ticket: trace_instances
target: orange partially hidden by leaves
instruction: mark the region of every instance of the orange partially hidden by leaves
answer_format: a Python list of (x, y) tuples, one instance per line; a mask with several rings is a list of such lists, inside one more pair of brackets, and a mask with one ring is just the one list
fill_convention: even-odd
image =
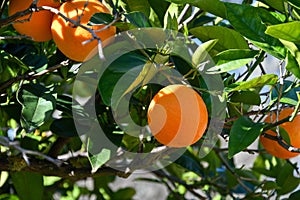
[(155, 95), (150, 104), (148, 110), (148, 121), (149, 127), (154, 137), (162, 144), (172, 147), (185, 147), (195, 143), (201, 138), (207, 128), (208, 120), (208, 114), (206, 106), (203, 100), (199, 94), (191, 88), (184, 85), (178, 85), (170, 85), (162, 89)]
[[(98, 41), (94, 40), (85, 44), (82, 43), (93, 38), (92, 34), (87, 30), (80, 26), (76, 26), (72, 23), (64, 19), (58, 15), (53, 16), (53, 20), (51, 28), (54, 41), (61, 52), (71, 59), (77, 61), (81, 62), (89, 58), (97, 53), (96, 48), (98, 45)], [(102, 4), (98, 1), (94, 0), (76, 0), (72, 1), (68, 1), (62, 4), (59, 11), (68, 18), (77, 22), (80, 22), (80, 24), (94, 30), (98, 30), (104, 27), (106, 25), (99, 25), (89, 26), (87, 25), (91, 17), (96, 13), (110, 13), (110, 11)], [(113, 25), (107, 29), (95, 33), (103, 42), (104, 40), (103, 46), (107, 45), (104, 41), (116, 33), (116, 29)]]
[[(53, 15), (54, 14), (49, 11), (43, 10), (40, 11), (31, 13), (18, 19), (20, 21), (15, 23), (14, 22), (13, 27), (21, 34), (22, 34), (26, 35), (30, 37), (35, 41), (41, 42), (50, 40), (52, 37), (51, 30), (51, 26)], [(25, 10), (29, 8), (33, 2), (33, 0), (10, 0), (8, 10), (9, 16), (13, 16), (12, 15)], [(39, 0), (37, 4), (37, 7), (44, 6), (48, 6), (52, 7), (57, 8), (61, 5), (60, 4), (59, 0)]]
[[(291, 152), (287, 150), (283, 147), (275, 140), (270, 139), (261, 134), (260, 139), (260, 141), (263, 146), (268, 153), (279, 158), (286, 159), (288, 159), (296, 156), (300, 154), (299, 153)], [(290, 141), (290, 145), (291, 145), (297, 148), (300, 148), (300, 115), (297, 115), (292, 122), (286, 122), (280, 125), (280, 127), (284, 128), (285, 130), (288, 134)], [(278, 120), (281, 120), (289, 116), (293, 113), (294, 109), (290, 108), (285, 108), (279, 113)], [(265, 122), (271, 123), (270, 122), (274, 123), (276, 120), (276, 113), (272, 113), (274, 114), (269, 114), (265, 120)], [(264, 133), (271, 135), (276, 136), (275, 132), (271, 130), (269, 130)]]

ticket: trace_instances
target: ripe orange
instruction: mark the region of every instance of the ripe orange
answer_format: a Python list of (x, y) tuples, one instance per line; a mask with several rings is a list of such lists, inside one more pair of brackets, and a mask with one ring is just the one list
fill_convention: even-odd
[[(267, 138), (262, 135), (260, 137), (260, 141), (263, 146), (268, 153), (279, 158), (288, 159), (296, 156), (300, 154), (298, 153), (290, 152), (279, 145), (277, 141)], [(300, 148), (300, 133), (299, 129), (300, 125), (300, 115), (297, 115), (292, 122), (287, 122), (280, 125), (280, 127), (284, 128), (287, 133), (288, 133), (290, 140), (290, 144), (295, 147)], [(278, 119), (281, 120), (291, 115), (294, 110), (295, 109), (289, 108), (284, 108), (279, 114)], [(272, 113), (274, 114), (269, 114), (265, 120), (265, 122), (272, 123), (276, 121), (276, 113)], [(276, 132), (269, 130), (265, 132), (271, 135), (276, 136)]]
[[(27, 15), (18, 19), (19, 20), (26, 20), (23, 22), (18, 22), (13, 24), (13, 27), (21, 34), (23, 34), (31, 37), (35, 41), (41, 42), (50, 40), (52, 37), (51, 30), (51, 26), (53, 15), (54, 14), (49, 11), (44, 10), (37, 12), (33, 12), (31, 16)], [(10, 0), (8, 9), (9, 17), (17, 12), (19, 12), (25, 10), (29, 8), (33, 1), (34, 0)], [(49, 6), (57, 8), (61, 5), (60, 4), (59, 0), (39, 0), (37, 4), (38, 8), (40, 6)], [(28, 21), (26, 21), (27, 18)]]
[[(58, 15), (53, 16), (53, 20), (51, 28), (54, 41), (61, 52), (71, 59), (77, 61), (81, 62), (89, 58), (97, 53), (96, 48), (99, 42), (96, 40), (83, 45), (82, 43), (92, 38), (92, 34), (88, 31), (81, 27), (75, 25), (67, 21)], [(110, 11), (102, 4), (98, 1), (94, 0), (89, 0), (87, 4), (87, 0), (76, 0), (72, 1), (68, 1), (62, 4), (59, 10), (62, 14), (71, 19), (76, 21), (80, 21), (81, 24), (84, 25), (94, 30), (98, 30), (104, 27), (106, 25), (87, 26), (87, 24), (92, 16), (96, 13), (110, 13)], [(116, 33), (116, 29), (113, 25), (107, 29), (100, 32), (96, 32), (97, 36), (103, 41), (114, 35)], [(103, 46), (107, 45), (104, 41)]]
[(170, 85), (162, 89), (155, 95), (150, 104), (148, 110), (148, 125), (154, 137), (162, 144), (172, 147), (185, 147), (195, 143), (201, 138), (205, 131), (208, 123), (208, 114), (206, 106), (200, 95), (193, 89), (184, 85), (175, 84), (177, 85)]

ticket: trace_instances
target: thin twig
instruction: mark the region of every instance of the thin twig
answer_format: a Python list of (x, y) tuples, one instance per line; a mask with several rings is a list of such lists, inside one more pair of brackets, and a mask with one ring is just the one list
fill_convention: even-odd
[(21, 75), (20, 75), (9, 80), (5, 82), (0, 85), (0, 91), (2, 91), (7, 88), (11, 86), (13, 84), (18, 81), (25, 80), (32, 80), (40, 77), (50, 72), (52, 72), (62, 67), (66, 66), (70, 64), (70, 61), (68, 60), (62, 62), (47, 69), (40, 71), (42, 72), (37, 73), (33, 72), (34, 71)]
[[(96, 173), (91, 173), (91, 167), (88, 165), (77, 167), (73, 166), (68, 160), (66, 161), (59, 167), (55, 164), (46, 160), (43, 160), (32, 157), (30, 160), (30, 165), (25, 165), (20, 169), (16, 169), (26, 172), (32, 172), (40, 174), (46, 176), (55, 176), (63, 178), (67, 178), (75, 181), (83, 179), (89, 177), (96, 177), (112, 175), (116, 175), (125, 178), (131, 174), (125, 174), (125, 173), (112, 168), (106, 167), (101, 167)], [(20, 165), (20, 157), (14, 157), (3, 154), (0, 153), (0, 171), (12, 171), (17, 170), (12, 168), (11, 166)]]
[(263, 137), (276, 141), (277, 141), (280, 146), (287, 150), (291, 152), (300, 153), (300, 148), (297, 148), (290, 145), (286, 143), (282, 137), (280, 136), (276, 136), (265, 133), (263, 133), (262, 136)]
[(4, 40), (17, 39), (19, 40), (24, 39), (28, 39), (32, 40), (32, 38), (28, 36), (24, 35), (19, 35), (15, 36), (0, 36), (0, 40)]
[(0, 144), (3, 146), (17, 150), (22, 153), (22, 155), (27, 164), (30, 165), (30, 162), (27, 156), (28, 155), (33, 155), (41, 157), (58, 166), (58, 167), (62, 165), (63, 162), (61, 161), (48, 156), (36, 151), (28, 150), (21, 147), (18, 141), (10, 141), (9, 138), (8, 138), (4, 136), (0, 136)]

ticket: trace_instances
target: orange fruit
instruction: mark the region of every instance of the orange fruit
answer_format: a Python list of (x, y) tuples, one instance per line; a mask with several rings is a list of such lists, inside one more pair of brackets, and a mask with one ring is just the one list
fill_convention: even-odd
[(164, 145), (172, 147), (185, 147), (195, 143), (201, 138), (207, 128), (208, 120), (208, 112), (205, 103), (199, 94), (191, 88), (184, 85), (177, 84), (175, 85), (170, 85), (160, 90), (154, 97), (150, 103), (148, 110), (148, 125), (153, 135), (157, 141)]
[[(50, 40), (52, 37), (51, 30), (51, 26), (53, 15), (50, 11), (42, 10), (43, 11), (33, 12), (31, 16), (29, 14), (18, 19), (19, 20), (23, 20), (25, 21), (13, 23), (13, 27), (21, 34), (23, 34), (29, 36), (35, 41), (41, 42)], [(9, 4), (8, 11), (9, 16), (11, 16), (17, 12), (19, 12), (28, 9), (33, 2), (33, 0), (10, 0)], [(60, 4), (59, 0), (39, 0), (37, 4), (38, 8), (40, 6), (48, 6), (52, 7), (57, 8), (61, 5)]]
[[(91, 42), (82, 45), (82, 43), (93, 38), (92, 34), (87, 30), (81, 27), (75, 25), (67, 21), (58, 15), (53, 16), (53, 20), (51, 28), (54, 42), (55, 42), (59, 50), (70, 59), (81, 62), (91, 57), (97, 53), (98, 40), (94, 40)], [(59, 10), (62, 14), (71, 19), (76, 21), (80, 21), (80, 25), (81, 24), (89, 28), (94, 30), (98, 30), (104, 27), (106, 25), (102, 25), (86, 26), (92, 16), (96, 13), (111, 13), (103, 4), (96, 0), (89, 0), (87, 3), (87, 0), (75, 0), (73, 1), (68, 1), (62, 4)], [(96, 32), (97, 36), (101, 38), (102, 42), (114, 35), (116, 33), (116, 29), (113, 25), (107, 29), (100, 32)], [(103, 46), (108, 45), (104, 41)]]
[[(280, 146), (276, 140), (273, 140), (266, 137), (265, 138), (263, 134), (260, 137), (260, 141), (263, 146), (268, 153), (279, 158), (286, 159), (288, 159), (296, 156), (300, 154), (299, 153), (291, 152)], [(288, 133), (291, 145), (297, 148), (300, 148), (300, 133), (299, 129), (300, 125), (300, 115), (297, 115), (292, 122), (286, 122), (280, 125), (280, 127), (284, 128), (287, 133)], [(285, 108), (279, 113), (278, 120), (281, 120), (289, 116), (293, 113), (294, 109), (292, 108)], [(269, 114), (265, 120), (265, 122), (272, 123), (276, 122), (276, 113), (272, 113), (274, 114)], [(266, 133), (275, 136), (276, 136), (276, 132), (269, 130), (264, 133)]]

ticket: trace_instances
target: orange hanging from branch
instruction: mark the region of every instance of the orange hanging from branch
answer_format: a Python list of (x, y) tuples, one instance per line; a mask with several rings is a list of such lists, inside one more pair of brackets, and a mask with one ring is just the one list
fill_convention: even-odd
[[(21, 34), (31, 37), (34, 41), (41, 42), (47, 41), (51, 39), (52, 37), (51, 30), (51, 26), (52, 20), (54, 13), (51, 12), (46, 10), (42, 10), (40, 11), (31, 13), (18, 19), (21, 22), (17, 22), (13, 24), (13, 27)], [(9, 16), (11, 16), (17, 13), (25, 10), (29, 8), (33, 2), (33, 0), (10, 0), (8, 10)], [(61, 5), (60, 4), (59, 0), (39, 0), (37, 4), (37, 7), (44, 6), (48, 6), (52, 7), (57, 8)]]
[[(298, 153), (289, 151), (283, 147), (275, 140), (268, 138), (263, 135), (260, 136), (260, 141), (263, 146), (268, 153), (279, 158), (286, 159), (288, 159), (296, 156), (300, 154)], [(292, 122), (286, 122), (280, 125), (280, 127), (285, 129), (289, 136), (290, 142), (291, 145), (297, 148), (300, 148), (300, 115), (297, 115)], [(294, 109), (290, 108), (285, 108), (279, 112), (278, 120), (281, 120), (289, 116), (293, 113)], [(269, 114), (265, 120), (265, 122), (272, 123), (276, 122), (276, 113), (272, 113), (274, 114)], [(276, 136), (276, 135), (275, 131), (269, 130), (264, 133), (274, 136)]]
[(162, 144), (172, 147), (185, 147), (193, 144), (201, 138), (207, 128), (208, 120), (208, 114), (206, 105), (200, 95), (193, 89), (184, 85), (170, 85), (160, 90), (156, 95), (155, 95), (150, 104), (148, 110), (148, 121), (149, 127), (154, 137)]
[[(69, 58), (73, 60), (81, 62), (93, 56), (97, 53), (97, 49), (98, 43), (97, 39), (94, 40), (85, 44), (82, 43), (93, 38), (93, 35), (87, 30), (82, 27), (77, 26), (58, 15), (53, 16), (53, 20), (51, 28), (54, 41), (61, 52)], [(99, 25), (89, 26), (87, 25), (91, 17), (96, 13), (111, 13), (103, 4), (98, 1), (94, 0), (75, 0), (73, 1), (68, 1), (62, 4), (59, 10), (61, 14), (72, 20), (76, 21), (92, 30), (98, 30), (104, 27), (106, 25)], [(104, 46), (107, 44), (105, 40), (111, 37), (116, 33), (116, 29), (114, 26), (110, 26), (110, 27), (104, 30), (95, 33), (102, 41)]]

